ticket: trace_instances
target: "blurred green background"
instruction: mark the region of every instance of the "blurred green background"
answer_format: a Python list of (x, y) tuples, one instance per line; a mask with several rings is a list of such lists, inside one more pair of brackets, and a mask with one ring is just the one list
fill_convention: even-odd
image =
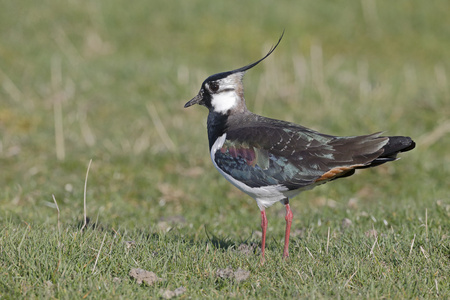
[[(385, 130), (387, 135), (410, 135), (418, 144), (414, 151), (403, 154), (401, 160), (306, 192), (291, 201), (294, 212), (294, 227), (300, 229), (323, 225), (320, 230), (339, 225), (344, 217), (357, 221), (367, 215), (367, 223), (359, 229), (361, 235), (372, 226), (383, 228), (382, 219), (399, 226), (423, 224), (426, 208), (430, 219), (448, 235), (444, 239), (448, 243), (450, 204), (448, 179), (450, 175), (450, 72), (450, 5), (448, 1), (263, 1), (27, 1), (1, 1), (0, 10), (0, 223), (3, 228), (33, 224), (55, 229), (57, 217), (52, 194), (58, 203), (63, 226), (75, 226), (83, 217), (83, 190), (88, 162), (92, 160), (87, 186), (88, 216), (106, 228), (157, 230), (170, 218), (189, 235), (205, 237), (204, 227), (220, 238), (236, 242), (252, 237), (260, 222), (256, 203), (229, 184), (212, 166), (207, 148), (206, 121), (207, 111), (199, 106), (184, 110), (183, 105), (195, 95), (206, 76), (240, 67), (261, 58), (286, 30), (281, 44), (268, 59), (246, 74), (245, 83), (247, 105), (250, 110), (269, 117), (291, 121), (326, 133), (338, 135), (359, 135)], [(270, 238), (281, 240), (284, 230), (283, 206), (277, 205), (268, 210)]]
[[(439, 198), (448, 197), (449, 155), (448, 125), (450, 112), (448, 78), (450, 46), (447, 2), (399, 1), (392, 3), (365, 0), (326, 3), (306, 1), (286, 2), (258, 1), (243, 3), (229, 2), (186, 1), (182, 2), (140, 1), (125, 3), (118, 1), (45, 1), (38, 4), (33, 1), (2, 2), (0, 59), (1, 93), (0, 120), (1, 204), (6, 216), (41, 221), (53, 216), (51, 195), (54, 194), (69, 219), (74, 218), (82, 199), (84, 178), (89, 159), (93, 160), (87, 195), (92, 213), (103, 207), (102, 215), (112, 223), (116, 217), (126, 224), (131, 214), (143, 222), (151, 222), (152, 211), (163, 214), (190, 214), (200, 217), (203, 208), (217, 207), (218, 211), (228, 208), (239, 209), (254, 201), (240, 194), (216, 173), (209, 159), (205, 126), (207, 111), (199, 107), (184, 110), (182, 105), (196, 94), (202, 81), (211, 74), (236, 68), (260, 58), (276, 41), (284, 28), (287, 32), (279, 48), (269, 59), (246, 75), (245, 84), (248, 108), (269, 117), (289, 120), (330, 134), (355, 135), (385, 130), (387, 135), (410, 135), (419, 143), (416, 150), (405, 155), (404, 159), (383, 168), (397, 174), (382, 176), (375, 170), (358, 178), (320, 188), (300, 196), (295, 202), (333, 192), (327, 189), (353, 188), (351, 181), (358, 181), (355, 190), (369, 185), (381, 190), (385, 184), (388, 191), (378, 196), (385, 199), (392, 191), (406, 193), (420, 206), (424, 197)], [(160, 200), (168, 196), (172, 199), (160, 210)], [(167, 132), (167, 137), (158, 134), (158, 129)]]

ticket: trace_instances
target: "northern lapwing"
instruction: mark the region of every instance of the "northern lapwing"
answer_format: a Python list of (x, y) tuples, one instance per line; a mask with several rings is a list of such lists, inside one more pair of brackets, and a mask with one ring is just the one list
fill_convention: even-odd
[(199, 94), (185, 104), (185, 108), (198, 104), (208, 108), (207, 129), (211, 159), (218, 171), (232, 184), (255, 199), (261, 212), (262, 241), (261, 246), (261, 260), (264, 261), (266, 233), (268, 224), (265, 209), (277, 202), (284, 203), (286, 210), (286, 224), (283, 257), (289, 257), (288, 245), (293, 214), (289, 205), (289, 199), (306, 190), (335, 179), (349, 176), (355, 173), (355, 169), (362, 169), (377, 166), (397, 159), (397, 153), (412, 150), (416, 145), (410, 137), (396, 136), (382, 136), (382, 132), (359, 136), (335, 136), (321, 133), (293, 123), (269, 118), (254, 114), (247, 109), (244, 98), (243, 77), (246, 71), (252, 68), (270, 55), (279, 44), (283, 36), (282, 34), (276, 45), (261, 59), (244, 67), (210, 76), (203, 82)]

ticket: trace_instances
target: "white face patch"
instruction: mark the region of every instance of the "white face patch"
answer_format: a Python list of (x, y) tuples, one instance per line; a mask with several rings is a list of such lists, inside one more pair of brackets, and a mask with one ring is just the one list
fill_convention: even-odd
[(212, 106), (214, 111), (217, 112), (225, 114), (226, 112), (234, 107), (238, 104), (238, 96), (237, 96), (235, 91), (234, 90), (230, 90), (228, 91), (224, 91), (217, 94), (213, 94), (212, 96), (211, 103)]
[(225, 78), (218, 80), (215, 82), (217, 90), (213, 90), (207, 83), (206, 88), (210, 91), (211, 97), (211, 105), (214, 111), (225, 114), (229, 110), (233, 108), (239, 104), (244, 99), (240, 99), (238, 95), (237, 90), (242, 90), (242, 79), (244, 72), (232, 74)]

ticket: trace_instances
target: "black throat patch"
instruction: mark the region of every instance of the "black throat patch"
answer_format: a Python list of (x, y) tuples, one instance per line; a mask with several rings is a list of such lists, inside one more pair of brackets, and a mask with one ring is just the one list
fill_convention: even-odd
[(227, 128), (227, 125), (228, 115), (211, 111), (210, 110), (207, 120), (208, 137), (209, 143), (209, 149), (211, 150), (212, 147), (215, 141), (226, 132)]

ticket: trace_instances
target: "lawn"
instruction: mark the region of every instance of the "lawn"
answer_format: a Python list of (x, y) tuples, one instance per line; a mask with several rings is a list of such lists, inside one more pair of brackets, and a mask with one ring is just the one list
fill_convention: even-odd
[[(73, 299), (194, 298), (272, 298), (450, 298), (450, 50), (449, 1), (319, 1), (279, 1), (215, 2), (202, 0), (177, 2), (159, 1), (24, 1), (2, 1), (0, 12), (0, 299), (41, 298)], [(183, 105), (197, 93), (203, 80), (210, 75), (240, 67), (263, 57), (285, 29), (285, 35), (275, 53), (245, 75), (247, 108), (261, 115), (291, 121), (322, 132), (337, 135), (358, 135), (384, 131), (389, 135), (410, 135), (418, 145), (413, 151), (402, 154), (400, 160), (306, 191), (290, 201), (294, 216), (289, 260), (281, 259), (284, 236), (284, 207), (280, 204), (267, 209), (269, 223), (265, 265), (259, 265), (260, 215), (255, 201), (232, 186), (215, 170), (209, 156), (206, 129), (207, 110), (197, 106), (184, 110)], [(153, 283), (138, 284), (129, 272), (136, 268), (154, 272), (159, 279)], [(248, 275), (240, 279), (238, 269)], [(84, 227), (84, 207), (88, 223)]]

